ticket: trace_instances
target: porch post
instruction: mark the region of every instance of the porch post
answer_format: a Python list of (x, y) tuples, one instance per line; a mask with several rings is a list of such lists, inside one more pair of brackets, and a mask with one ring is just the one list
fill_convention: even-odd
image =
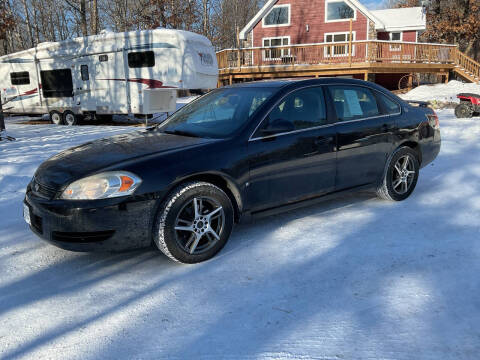
[(353, 19), (350, 19), (350, 23), (349, 38), (349, 65), (351, 68), (352, 64), (352, 43), (353, 23)]

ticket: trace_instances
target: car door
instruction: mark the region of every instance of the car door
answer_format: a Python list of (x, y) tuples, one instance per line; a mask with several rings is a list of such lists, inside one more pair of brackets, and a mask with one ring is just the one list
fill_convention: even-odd
[(248, 143), (248, 149), (250, 161), (250, 176), (248, 192), (249, 204), (252, 211), (264, 209), (333, 191), (335, 183), (335, 127), (328, 120), (323, 91), (322, 87), (310, 87), (297, 90), (280, 100), (264, 120)]
[(386, 160), (392, 149), (391, 135), (395, 125), (394, 117), (384, 114), (375, 94), (376, 91), (367, 87), (351, 85), (328, 86), (330, 99), (333, 102), (337, 117), (336, 131), (337, 135), (337, 165), (336, 190), (340, 190), (373, 183), (377, 181), (383, 173)]

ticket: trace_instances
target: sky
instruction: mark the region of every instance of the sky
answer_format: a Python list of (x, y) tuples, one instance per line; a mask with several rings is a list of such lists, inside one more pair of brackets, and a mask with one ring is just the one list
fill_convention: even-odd
[(382, 0), (360, 0), (362, 4), (368, 8), (369, 9), (376, 9), (380, 7), (384, 1)]

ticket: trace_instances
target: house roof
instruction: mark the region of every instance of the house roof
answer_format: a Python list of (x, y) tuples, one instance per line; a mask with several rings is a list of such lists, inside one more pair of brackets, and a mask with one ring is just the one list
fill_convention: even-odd
[(384, 30), (388, 31), (403, 30), (426, 30), (426, 17), (423, 11), (423, 7), (413, 7), (411, 8), (403, 8), (379, 10), (375, 10), (370, 12), (376, 17), (381, 20), (384, 25)]
[[(374, 22), (376, 30), (384, 30), (391, 31), (388, 29), (397, 30), (421, 30), (426, 28), (425, 18), (421, 7), (415, 8), (410, 8), (394, 9), (371, 11), (369, 10), (357, 0), (344, 0)], [(260, 10), (247, 24), (241, 31), (239, 35), (241, 40), (246, 40), (248, 34), (264, 16), (266, 16), (278, 0), (268, 0)]]

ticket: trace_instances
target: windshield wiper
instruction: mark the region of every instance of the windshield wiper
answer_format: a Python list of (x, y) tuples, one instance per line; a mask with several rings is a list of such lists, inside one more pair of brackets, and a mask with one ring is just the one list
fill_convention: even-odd
[(188, 131), (182, 130), (164, 130), (163, 132), (167, 134), (177, 135), (182, 136), (191, 137), (200, 138), (200, 136), (194, 133)]

